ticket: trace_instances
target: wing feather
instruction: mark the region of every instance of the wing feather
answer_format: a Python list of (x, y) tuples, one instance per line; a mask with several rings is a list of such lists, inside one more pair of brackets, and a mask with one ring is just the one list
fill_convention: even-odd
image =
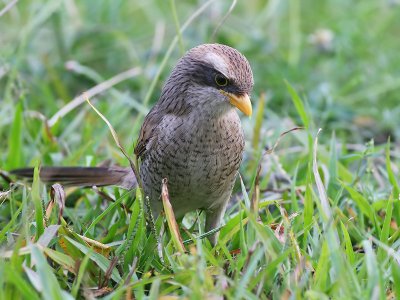
[(147, 149), (148, 143), (152, 140), (156, 138), (157, 128), (161, 121), (163, 117), (158, 111), (157, 113), (156, 104), (153, 108), (145, 118), (141, 128), (139, 136), (134, 152), (138, 157), (143, 158)]

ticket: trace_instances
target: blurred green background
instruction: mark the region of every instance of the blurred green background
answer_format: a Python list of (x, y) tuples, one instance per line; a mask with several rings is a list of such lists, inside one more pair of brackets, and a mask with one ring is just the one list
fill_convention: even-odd
[[(303, 99), (314, 123), (313, 128), (324, 128), (322, 138), (329, 138), (334, 130), (341, 143), (362, 144), (372, 139), (377, 143), (385, 142), (389, 134), (396, 141), (400, 135), (399, 119), (400, 57), (399, 53), (400, 9), (397, 1), (349, 0), (303, 1), (294, 0), (248, 1), (145, 1), (98, 0), (94, 1), (53, 0), (49, 1), (19, 1), (0, 17), (0, 150), (0, 163), (7, 167), (23, 166), (38, 157), (44, 164), (92, 164), (110, 157), (123, 161), (111, 140), (108, 130), (104, 124), (85, 103), (69, 113), (51, 128), (52, 137), (44, 131), (43, 118), (49, 119), (75, 97), (99, 83), (131, 68), (140, 67), (140, 74), (122, 82), (92, 99), (116, 129), (125, 145), (131, 146), (135, 140), (143, 116), (157, 99), (162, 83), (183, 51), (199, 44), (211, 42), (225, 43), (238, 49), (247, 56), (254, 70), (255, 82), (253, 101), (256, 107), (260, 95), (265, 92), (267, 100), (263, 128), (267, 137), (301, 124), (283, 80), (289, 81)], [(24, 120), (21, 141), (11, 141), (10, 134), (18, 103), (22, 104)], [(168, 58), (167, 52), (180, 26), (192, 19)], [(11, 143), (24, 145), (19, 157), (10, 157)], [(152, 92), (149, 87), (160, 70), (161, 76)], [(3, 7), (11, 1), (1, 1)], [(143, 105), (146, 96), (150, 102)], [(161, 64), (166, 56), (166, 65)]]

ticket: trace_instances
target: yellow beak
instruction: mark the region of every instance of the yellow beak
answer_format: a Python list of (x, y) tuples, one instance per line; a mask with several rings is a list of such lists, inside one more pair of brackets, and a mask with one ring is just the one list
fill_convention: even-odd
[(246, 94), (239, 96), (230, 93), (226, 93), (229, 99), (229, 101), (232, 105), (236, 107), (241, 111), (247, 116), (251, 116), (252, 114), (252, 107), (250, 99), (248, 95)]

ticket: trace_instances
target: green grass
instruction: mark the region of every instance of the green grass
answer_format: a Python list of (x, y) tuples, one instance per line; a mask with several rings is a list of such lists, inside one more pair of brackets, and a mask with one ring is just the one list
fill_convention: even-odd
[[(115, 143), (108, 127), (85, 101), (58, 120), (52, 117), (83, 92), (131, 68), (139, 68), (131, 77), (92, 96), (91, 101), (112, 124), (127, 152), (131, 154), (143, 117), (157, 99), (164, 80), (183, 51), (199, 44), (214, 41), (231, 45), (247, 56), (253, 68), (255, 79), (253, 119), (242, 118), (247, 143), (244, 161), (234, 194), (235, 201), (226, 213), (218, 244), (213, 249), (206, 238), (202, 240), (204, 216), (194, 213), (185, 218), (181, 229), (186, 251), (182, 253), (164, 218), (155, 222), (156, 235), (146, 224), (144, 204), (138, 191), (126, 191), (112, 187), (99, 190), (67, 188), (65, 199), (60, 188), (45, 187), (37, 178), (31, 184), (0, 177), (0, 299), (61, 299), (90, 297), (156, 299), (166, 295), (198, 299), (222, 296), (232, 299), (395, 299), (400, 297), (400, 256), (399, 147), (400, 129), (398, 32), (400, 27), (400, 9), (396, 1), (295, 0), (239, 1), (228, 15), (231, 4), (225, 1), (95, 1), (18, 1), (0, 17), (0, 167), (4, 171), (28, 165), (97, 165), (109, 159), (121, 165), (130, 165)], [(331, 31), (334, 40), (329, 44), (312, 44), (310, 36), (324, 28)], [(293, 131), (280, 138), (281, 133), (300, 126), (305, 129)], [(3, 1), (0, 10), (11, 1)]]

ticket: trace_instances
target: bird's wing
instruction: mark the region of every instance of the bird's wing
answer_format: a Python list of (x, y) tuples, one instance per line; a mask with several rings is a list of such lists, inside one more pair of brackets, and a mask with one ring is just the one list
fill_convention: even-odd
[(156, 138), (157, 127), (160, 123), (163, 117), (163, 115), (158, 112), (155, 108), (156, 106), (153, 107), (153, 108), (145, 118), (141, 128), (137, 144), (134, 150), (135, 155), (142, 158), (145, 153), (148, 144), (152, 139)]
[(187, 104), (180, 102), (180, 106), (174, 105), (168, 106), (167, 103), (158, 102), (151, 110), (145, 118), (141, 128), (138, 140), (134, 152), (138, 157), (143, 158), (146, 151), (150, 146), (148, 146), (152, 144), (154, 145), (157, 140), (157, 136), (160, 131), (160, 125), (164, 118), (170, 118), (181, 117), (190, 114), (192, 107), (186, 103)]

